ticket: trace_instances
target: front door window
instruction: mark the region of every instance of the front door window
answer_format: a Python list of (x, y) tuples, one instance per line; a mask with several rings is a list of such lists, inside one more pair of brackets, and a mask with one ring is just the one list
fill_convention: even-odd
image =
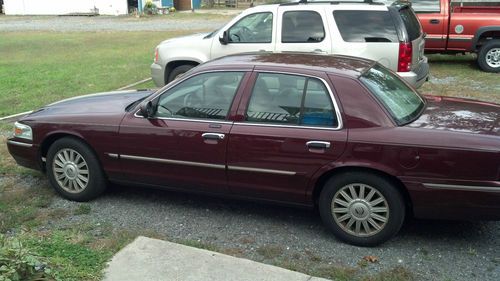
[(225, 120), (234, 97), (244, 73), (242, 72), (214, 72), (212, 73), (206, 73), (195, 76), (188, 79), (175, 86), (160, 97), (157, 110), (156, 117), (175, 118), (204, 119)]
[(252, 14), (243, 18), (235, 24), (228, 30), (229, 34), (229, 43), (270, 43), (272, 40), (272, 29), (273, 17), (272, 13), (267, 12), (265, 13), (260, 13)]

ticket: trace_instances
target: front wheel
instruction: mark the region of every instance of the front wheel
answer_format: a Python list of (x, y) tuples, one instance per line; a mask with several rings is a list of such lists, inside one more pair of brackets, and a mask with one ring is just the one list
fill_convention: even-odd
[(319, 202), (319, 209), (321, 217), (326, 226), (333, 232), (336, 237), (348, 243), (359, 246), (375, 246), (388, 240), (394, 236), (399, 230), (403, 223), (405, 215), (405, 207), (403, 198), (394, 185), (384, 178), (374, 174), (358, 172), (349, 172), (332, 177), (325, 185), (320, 195)]
[(479, 66), (483, 71), (490, 72), (500, 72), (500, 40), (490, 40), (484, 44), (481, 48), (479, 52), (477, 61)]
[(47, 156), (47, 173), (49, 181), (56, 191), (64, 197), (70, 200), (79, 201), (87, 201), (93, 199), (102, 193), (106, 187), (106, 181), (98, 160), (93, 151), (83, 142), (75, 138), (65, 137), (54, 142), (49, 149)]
[(168, 83), (176, 79), (186, 72), (193, 68), (195, 66), (188, 64), (184, 64), (186, 65), (180, 65), (176, 67), (172, 70), (168, 76), (168, 80), (167, 83)]

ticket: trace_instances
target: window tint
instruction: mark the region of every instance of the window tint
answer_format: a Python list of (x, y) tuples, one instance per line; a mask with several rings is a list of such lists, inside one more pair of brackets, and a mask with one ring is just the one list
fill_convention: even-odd
[(255, 122), (270, 123), (292, 125), (317, 126), (322, 126), (337, 127), (338, 123), (334, 113), (332, 102), (328, 91), (322, 82), (317, 79), (294, 75), (281, 74), (261, 73), (257, 78), (248, 107), (246, 117), (246, 121)]
[(291, 11), (283, 13), (282, 34), (281, 43), (310, 43), (321, 42), (325, 37), (325, 33), (321, 16), (317, 12), (311, 11)]
[(413, 0), (411, 1), (412, 5), (413, 10), (418, 13), (423, 13), (440, 12), (440, 0)]
[(385, 107), (391, 114), (398, 125), (402, 125), (411, 121), (418, 116), (424, 105), (422, 98), (413, 90), (409, 87), (398, 77), (380, 65), (376, 65), (359, 78), (365, 86), (367, 86), (374, 95)]
[(395, 26), (391, 16), (388, 11), (360, 11), (338, 10), (333, 13), (336, 22), (342, 37), (344, 41), (349, 42), (399, 42)]
[(217, 72), (215, 73), (208, 73), (202, 74), (192, 77), (170, 89), (160, 97), (157, 110), (157, 117), (188, 118), (219, 119), (225, 119), (244, 73), (242, 72)]
[(236, 43), (270, 43), (272, 40), (272, 29), (273, 17), (272, 13), (257, 13), (246, 16), (236, 23), (228, 30), (229, 34), (229, 42)]
[(420, 37), (422, 31), (421, 28), (420, 23), (417, 18), (415, 14), (411, 8), (405, 8), (401, 10), (400, 9), (400, 13), (405, 26), (409, 36), (409, 40), (412, 41)]

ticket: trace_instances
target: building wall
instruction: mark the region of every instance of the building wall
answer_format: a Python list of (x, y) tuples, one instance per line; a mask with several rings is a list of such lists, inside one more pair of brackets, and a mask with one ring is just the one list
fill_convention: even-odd
[(128, 14), (128, 7), (127, 0), (49, 0), (42, 1), (38, 0), (4, 0), (5, 14), (8, 15), (61, 15), (75, 13), (89, 13), (93, 12), (95, 7), (99, 10), (99, 14), (104, 15), (113, 15)]

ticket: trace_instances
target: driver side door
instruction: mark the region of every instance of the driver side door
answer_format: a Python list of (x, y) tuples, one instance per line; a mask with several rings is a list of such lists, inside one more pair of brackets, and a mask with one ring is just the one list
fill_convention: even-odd
[[(272, 52), (275, 50), (276, 16), (272, 11), (264, 11), (261, 12), (250, 14), (243, 17), (227, 29), (221, 30), (217, 36), (213, 41), (211, 49), (211, 60), (219, 57), (238, 53), (263, 51)], [(224, 33), (227, 33), (228, 43), (224, 44), (220, 42), (219, 38), (223, 37)]]
[(228, 120), (234, 98), (245, 75), (243, 71), (217, 71), (194, 75), (187, 78), (150, 101), (158, 106), (152, 118), (145, 118), (136, 113), (127, 114), (123, 120), (119, 130), (120, 153), (117, 157), (121, 161), (122, 173), (121, 178), (128, 182), (135, 182), (167, 187), (210, 192), (224, 192), (226, 188), (226, 148), (228, 140), (228, 135), (233, 122)]

